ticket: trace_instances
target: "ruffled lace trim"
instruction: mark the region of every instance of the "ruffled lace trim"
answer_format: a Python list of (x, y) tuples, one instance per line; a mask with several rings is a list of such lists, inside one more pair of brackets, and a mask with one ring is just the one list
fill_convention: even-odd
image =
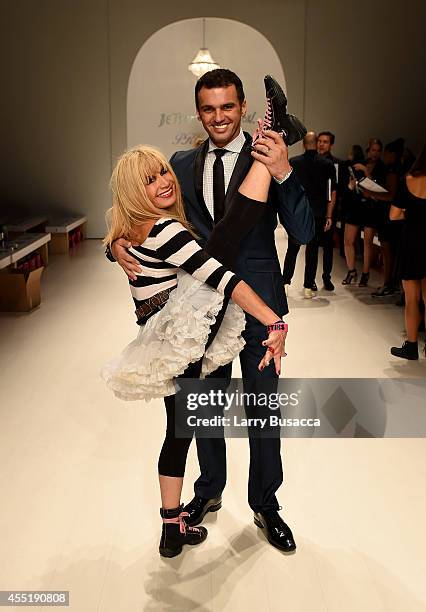
[(241, 308), (230, 300), (225, 315), (217, 334), (214, 340), (207, 350), (204, 356), (202, 366), (201, 378), (204, 378), (216, 370), (216, 369), (233, 361), (239, 354), (245, 345), (245, 342), (241, 335), (245, 327), (245, 315)]
[[(106, 365), (100, 374), (116, 397), (125, 400), (147, 400), (174, 394), (176, 390), (174, 380), (185, 371), (189, 363), (195, 362), (203, 357), (209, 333), (223, 302), (223, 296), (211, 289), (201, 292), (202, 299), (197, 299), (195, 305), (191, 300), (194, 293), (200, 289), (201, 283), (193, 279), (185, 291), (173, 290), (165, 307), (153, 317), (140, 330), (137, 338), (127, 346), (119, 357)], [(230, 302), (217, 335), (205, 355), (202, 366), (202, 377), (231, 361), (238, 355), (245, 343), (240, 334), (246, 325), (243, 311), (236, 304)]]

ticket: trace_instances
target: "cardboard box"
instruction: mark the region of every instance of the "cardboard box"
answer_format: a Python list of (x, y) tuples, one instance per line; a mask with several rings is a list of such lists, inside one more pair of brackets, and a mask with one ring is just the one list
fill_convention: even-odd
[(26, 312), (31, 310), (39, 305), (41, 301), (40, 282), (41, 276), (44, 268), (43, 266), (28, 272), (22, 272), (12, 268), (7, 268), (0, 271), (0, 311), (7, 312)]

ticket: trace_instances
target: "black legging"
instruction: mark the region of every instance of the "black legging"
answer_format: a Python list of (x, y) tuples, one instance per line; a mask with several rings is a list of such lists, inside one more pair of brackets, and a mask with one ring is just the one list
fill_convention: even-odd
[[(183, 477), (185, 469), (187, 455), (192, 438), (192, 433), (188, 428), (187, 437), (175, 437), (176, 425), (176, 405), (175, 394), (164, 398), (167, 420), (166, 432), (158, 463), (158, 473), (165, 476)], [(202, 359), (197, 362), (190, 364), (180, 378), (200, 378)]]
[[(252, 200), (237, 192), (233, 199), (231, 204), (223, 219), (216, 224), (205, 247), (206, 251), (229, 269), (233, 269), (240, 243), (247, 234), (260, 220), (267, 207), (267, 204)], [(187, 454), (192, 440), (191, 432), (188, 430), (188, 437), (175, 438), (176, 416), (176, 410), (175, 395), (164, 397), (167, 419), (166, 433), (158, 463), (158, 471), (161, 476), (184, 477)], [(222, 308), (217, 317), (215, 323), (211, 328), (206, 348), (211, 344), (218, 330), (229, 300), (225, 298)], [(200, 378), (202, 359), (197, 362), (189, 365), (182, 375), (183, 378)]]

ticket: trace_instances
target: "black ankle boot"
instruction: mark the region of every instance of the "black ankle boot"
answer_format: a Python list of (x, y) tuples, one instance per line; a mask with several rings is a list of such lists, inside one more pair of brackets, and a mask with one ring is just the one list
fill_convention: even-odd
[(360, 281), (358, 285), (360, 287), (365, 287), (368, 285), (369, 277), (369, 273), (362, 272)]
[(391, 354), (395, 356), (409, 360), (418, 360), (419, 356), (418, 355), (418, 341), (412, 342), (406, 340), (401, 347), (391, 347)]
[(305, 127), (298, 118), (287, 113), (287, 99), (281, 87), (278, 83), (271, 75), (264, 76), (264, 82), (266, 94), (266, 110), (263, 125), (265, 130), (270, 129), (283, 134), (283, 138), (288, 146), (302, 140), (307, 131)]
[(160, 514), (163, 519), (162, 533), (159, 547), (159, 551), (161, 556), (170, 558), (178, 555), (182, 552), (182, 548), (184, 544), (196, 545), (204, 541), (207, 536), (207, 530), (203, 527), (190, 527), (185, 524), (185, 517), (189, 514), (183, 511), (183, 504), (177, 508), (171, 509), (160, 509)]

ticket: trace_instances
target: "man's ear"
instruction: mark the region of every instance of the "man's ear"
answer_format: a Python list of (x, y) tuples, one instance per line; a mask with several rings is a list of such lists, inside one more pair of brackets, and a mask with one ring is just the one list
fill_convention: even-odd
[(201, 118), (200, 115), (198, 111), (196, 111), (196, 116), (199, 122), (200, 120), (201, 122)]
[(244, 100), (241, 106), (241, 116), (244, 118), (247, 112), (247, 104), (246, 100)]

